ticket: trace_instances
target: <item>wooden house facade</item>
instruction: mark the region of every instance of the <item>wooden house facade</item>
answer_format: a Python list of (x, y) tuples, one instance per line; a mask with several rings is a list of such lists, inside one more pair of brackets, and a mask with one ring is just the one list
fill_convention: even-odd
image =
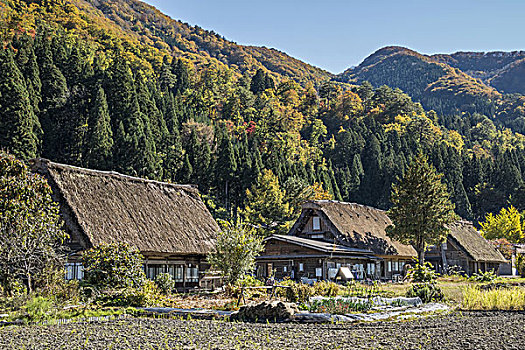
[(364, 249), (359, 249), (335, 244), (319, 240), (315, 240), (287, 235), (272, 235), (265, 240), (265, 250), (257, 259), (257, 278), (263, 278), (274, 276), (278, 281), (287, 277), (296, 280), (317, 280), (334, 279), (340, 267), (348, 267), (355, 278), (362, 279), (370, 277), (367, 272), (374, 271), (376, 263), (379, 259), (373, 255), (372, 251)]
[[(323, 257), (315, 255), (316, 263), (312, 265), (317, 269), (315, 274), (310, 271), (305, 272), (310, 278), (323, 279), (330, 278), (334, 271), (341, 267), (348, 267), (357, 279), (374, 279), (389, 280), (401, 278), (404, 273), (405, 266), (417, 255), (413, 247), (402, 244), (386, 236), (385, 228), (392, 223), (385, 212), (381, 210), (353, 203), (324, 200), (320, 201), (310, 201), (303, 204), (300, 216), (288, 234), (291, 239), (308, 241), (310, 246), (323, 245), (328, 249)], [(266, 249), (258, 259), (261, 275), (268, 274), (268, 267), (264, 267), (271, 259), (278, 260), (280, 256), (289, 258), (289, 264), (295, 264), (294, 278), (297, 279), (296, 272), (300, 263), (305, 264), (309, 254), (316, 255), (312, 251), (307, 251), (296, 252), (297, 256), (290, 257), (288, 243), (283, 245), (282, 238), (267, 240)], [(343, 260), (339, 257), (335, 258), (335, 250), (344, 248), (354, 250), (351, 257)], [(276, 277), (281, 277), (276, 272)]]
[(176, 282), (176, 288), (181, 290), (198, 287), (208, 266), (206, 259), (207, 254), (214, 249), (216, 236), (219, 227), (201, 200), (197, 189), (188, 185), (178, 185), (122, 175), (114, 172), (98, 171), (80, 168), (56, 163), (43, 159), (32, 160), (32, 170), (46, 177), (53, 192), (53, 199), (60, 205), (60, 212), (70, 237), (67, 243), (70, 249), (67, 266), (66, 279), (79, 279), (83, 278), (80, 260), (82, 252), (102, 243), (124, 242), (138, 249), (144, 257), (144, 267), (147, 277), (152, 279), (161, 272), (170, 273)]
[(507, 262), (503, 255), (486, 240), (481, 235), (476, 229), (471, 222), (465, 221), (459, 221), (448, 226), (449, 234), (445, 243), (437, 246), (431, 246), (426, 253), (426, 260), (432, 263), (437, 271), (444, 274), (451, 267), (468, 275), (479, 272), (486, 272), (490, 271), (499, 272), (500, 265)]

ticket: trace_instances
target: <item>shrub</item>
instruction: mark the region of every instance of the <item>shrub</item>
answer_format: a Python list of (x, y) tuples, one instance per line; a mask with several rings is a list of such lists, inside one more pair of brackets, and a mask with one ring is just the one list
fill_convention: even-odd
[(250, 273), (255, 269), (255, 258), (264, 248), (261, 237), (258, 236), (254, 228), (240, 222), (236, 224), (224, 223), (225, 226), (222, 231), (218, 234), (215, 251), (208, 255), (208, 262), (215, 268), (222, 272), (228, 284), (236, 284), (243, 275)]
[(50, 313), (53, 308), (53, 304), (52, 301), (40, 296), (31, 299), (26, 305), (26, 310), (28, 314), (28, 318), (33, 321), (40, 321), (48, 319), (50, 317)]
[(407, 297), (419, 297), (422, 301), (424, 303), (441, 301), (444, 299), (444, 295), (440, 288), (434, 283), (414, 283), (408, 290), (406, 294)]
[(426, 262), (422, 264), (417, 263), (414, 267), (409, 269), (407, 275), (407, 279), (413, 282), (419, 283), (422, 282), (436, 282), (438, 275), (434, 270), (431, 264)]
[(110, 244), (102, 244), (85, 252), (82, 257), (86, 281), (91, 284), (99, 288), (119, 289), (120, 288), (140, 288), (144, 283), (146, 279), (142, 264), (143, 258), (141, 254), (135, 249), (126, 244), (120, 243), (114, 243)]
[(299, 283), (294, 283), (289, 286), (291, 287), (286, 289), (286, 299), (291, 302), (295, 302), (302, 303), (309, 301), (310, 297), (314, 295), (314, 289), (307, 284)]
[(168, 294), (172, 292), (172, 291), (175, 287), (175, 282), (172, 277), (169, 273), (159, 273), (155, 278), (155, 282), (157, 286), (163, 294)]
[(483, 272), (481, 270), (477, 273), (474, 273), (472, 277), (471, 276), (471, 280), (478, 282), (490, 282), (494, 281), (497, 277), (497, 276), (494, 272), (494, 270)]
[(454, 265), (448, 267), (447, 274), (451, 276), (463, 276), (465, 273), (461, 267), (456, 265)]
[(102, 306), (130, 307), (140, 307), (147, 306), (150, 300), (150, 296), (145, 290), (139, 289), (130, 288), (103, 294), (98, 296), (95, 301), (98, 304)]
[(318, 281), (320, 282), (316, 282), (313, 286), (314, 291), (314, 295), (318, 296), (322, 296), (333, 297), (337, 296), (341, 290), (341, 287), (337, 284), (333, 282), (329, 281)]
[(518, 254), (516, 258), (516, 261), (517, 273), (523, 277), (525, 277), (525, 255), (519, 254)]

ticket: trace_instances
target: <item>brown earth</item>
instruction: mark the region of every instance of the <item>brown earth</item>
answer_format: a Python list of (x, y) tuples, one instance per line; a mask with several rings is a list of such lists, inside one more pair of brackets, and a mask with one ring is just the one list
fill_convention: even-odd
[(129, 319), (96, 323), (82, 323), (57, 326), (12, 326), (0, 329), (0, 349), (182, 349), (446, 349), (525, 349), (525, 312), (463, 312), (450, 315), (400, 322), (385, 322), (354, 324), (333, 324), (251, 323), (197, 320)]

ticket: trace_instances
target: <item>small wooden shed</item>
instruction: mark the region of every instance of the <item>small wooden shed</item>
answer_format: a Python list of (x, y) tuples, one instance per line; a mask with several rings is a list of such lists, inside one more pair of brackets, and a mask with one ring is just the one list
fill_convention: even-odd
[(102, 243), (124, 242), (138, 249), (145, 258), (144, 267), (147, 277), (152, 279), (162, 271), (172, 274), (178, 289), (192, 288), (198, 286), (207, 267), (206, 256), (214, 249), (216, 237), (219, 227), (202, 201), (196, 188), (189, 185), (179, 185), (128, 176), (113, 172), (90, 170), (52, 162), (45, 159), (34, 159), (32, 163), (32, 170), (46, 177), (53, 191), (53, 199), (60, 204), (60, 212), (70, 237), (68, 244), (71, 250), (67, 267), (67, 279), (82, 279), (82, 268), (79, 261), (82, 251)]

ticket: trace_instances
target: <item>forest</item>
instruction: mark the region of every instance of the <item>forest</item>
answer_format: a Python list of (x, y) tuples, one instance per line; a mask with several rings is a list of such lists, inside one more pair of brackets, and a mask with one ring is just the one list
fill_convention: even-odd
[[(166, 49), (150, 48), (144, 43), (134, 45), (129, 37), (109, 31), (102, 33), (92, 28), (87, 32), (71, 22), (87, 20), (85, 13), (58, 11), (69, 4), (62, 1), (27, 2), (33, 9), (27, 17), (12, 4), (4, 19), (0, 57), (0, 147), (26, 160), (41, 156), (57, 162), (160, 180), (197, 185), (206, 203), (216, 218), (242, 217), (269, 230), (285, 230), (298, 215), (300, 201), (311, 198), (344, 200), (389, 209), (391, 184), (404, 173), (410, 160), (420, 151), (428, 155), (436, 169), (443, 174), (458, 214), (465, 219), (477, 220), (510, 204), (521, 210), (525, 210), (525, 137), (486, 111), (433, 110), (414, 101), (402, 91), (385, 86), (376, 87), (365, 81), (351, 85), (325, 79), (294, 79), (273, 73), (262, 65), (243, 70), (212, 60), (204, 62), (182, 55), (173, 55)], [(58, 14), (54, 20), (42, 20), (52, 13)], [(63, 21), (64, 13), (77, 16)]]

